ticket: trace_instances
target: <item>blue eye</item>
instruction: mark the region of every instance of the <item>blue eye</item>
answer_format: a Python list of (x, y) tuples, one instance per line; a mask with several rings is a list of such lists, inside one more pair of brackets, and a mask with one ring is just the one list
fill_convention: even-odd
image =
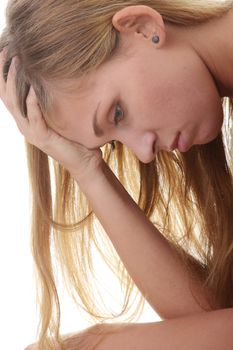
[(116, 111), (114, 118), (114, 124), (117, 125), (118, 125), (119, 122), (123, 119), (124, 115), (123, 111), (122, 111), (120, 106), (119, 105), (118, 103), (116, 106), (115, 113)]

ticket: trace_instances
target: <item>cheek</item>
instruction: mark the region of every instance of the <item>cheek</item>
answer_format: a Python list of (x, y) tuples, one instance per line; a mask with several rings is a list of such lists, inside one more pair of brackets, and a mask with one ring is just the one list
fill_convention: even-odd
[[(167, 70), (162, 70), (158, 72), (157, 77), (147, 90), (143, 97), (145, 105), (154, 107), (148, 109), (149, 116), (153, 109), (158, 128), (170, 128), (173, 130), (178, 130), (184, 128), (193, 129), (193, 135), (196, 131), (197, 143), (205, 143), (209, 142), (217, 136), (221, 129), (223, 121), (223, 112), (221, 99), (213, 79), (209, 72), (203, 63), (197, 58), (193, 58), (189, 60), (189, 65), (175, 65), (177, 69), (170, 65)], [(188, 70), (188, 66), (193, 68)]]
[(199, 137), (196, 142), (201, 144), (203, 143), (207, 143), (211, 141), (217, 137), (220, 132), (222, 127), (224, 114), (223, 113), (223, 108), (221, 98), (213, 82), (209, 87), (209, 89), (206, 89), (205, 93), (203, 92), (204, 99), (203, 104), (203, 111), (202, 115), (203, 115), (202, 119), (200, 122), (202, 126), (200, 130)]
[[(199, 74), (194, 74), (191, 76), (188, 84), (185, 84), (184, 110), (184, 118), (191, 124), (195, 125), (197, 131), (196, 133), (194, 142), (197, 144), (204, 144), (209, 142), (216, 138), (220, 131), (223, 123), (223, 110), (221, 98), (219, 95), (217, 88), (214, 81), (208, 71), (199, 66)], [(190, 90), (190, 86), (192, 87)]]

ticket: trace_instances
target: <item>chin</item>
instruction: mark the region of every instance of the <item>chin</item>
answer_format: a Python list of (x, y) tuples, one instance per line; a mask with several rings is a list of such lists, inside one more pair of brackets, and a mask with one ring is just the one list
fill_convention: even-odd
[(200, 134), (197, 140), (194, 141), (195, 144), (205, 144), (209, 143), (217, 138), (221, 132), (222, 128), (222, 121), (221, 123), (217, 123), (214, 125), (212, 125), (212, 128), (205, 131), (201, 133)]
[(219, 130), (217, 131), (219, 132), (213, 133), (210, 135), (203, 137), (199, 140), (198, 140), (193, 143), (199, 145), (206, 144), (207, 144), (216, 139), (219, 135), (221, 131), (221, 129)]

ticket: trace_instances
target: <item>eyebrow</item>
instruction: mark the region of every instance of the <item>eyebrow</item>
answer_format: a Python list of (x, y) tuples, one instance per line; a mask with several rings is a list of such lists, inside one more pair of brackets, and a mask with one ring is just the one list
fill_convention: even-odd
[(97, 116), (98, 110), (101, 102), (99, 102), (96, 110), (94, 114), (93, 121), (93, 128), (95, 136), (100, 137), (102, 137), (104, 135), (104, 131), (100, 126), (98, 123)]

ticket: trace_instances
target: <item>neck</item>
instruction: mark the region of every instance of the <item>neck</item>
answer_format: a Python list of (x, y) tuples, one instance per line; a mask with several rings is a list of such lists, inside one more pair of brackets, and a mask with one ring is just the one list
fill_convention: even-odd
[(180, 32), (182, 40), (186, 40), (188, 44), (192, 46), (192, 47), (200, 57), (208, 69), (216, 84), (220, 97), (233, 97), (233, 40), (232, 36), (233, 30), (233, 8), (220, 18), (217, 18), (202, 24), (195, 26), (187, 27), (178, 29)]

